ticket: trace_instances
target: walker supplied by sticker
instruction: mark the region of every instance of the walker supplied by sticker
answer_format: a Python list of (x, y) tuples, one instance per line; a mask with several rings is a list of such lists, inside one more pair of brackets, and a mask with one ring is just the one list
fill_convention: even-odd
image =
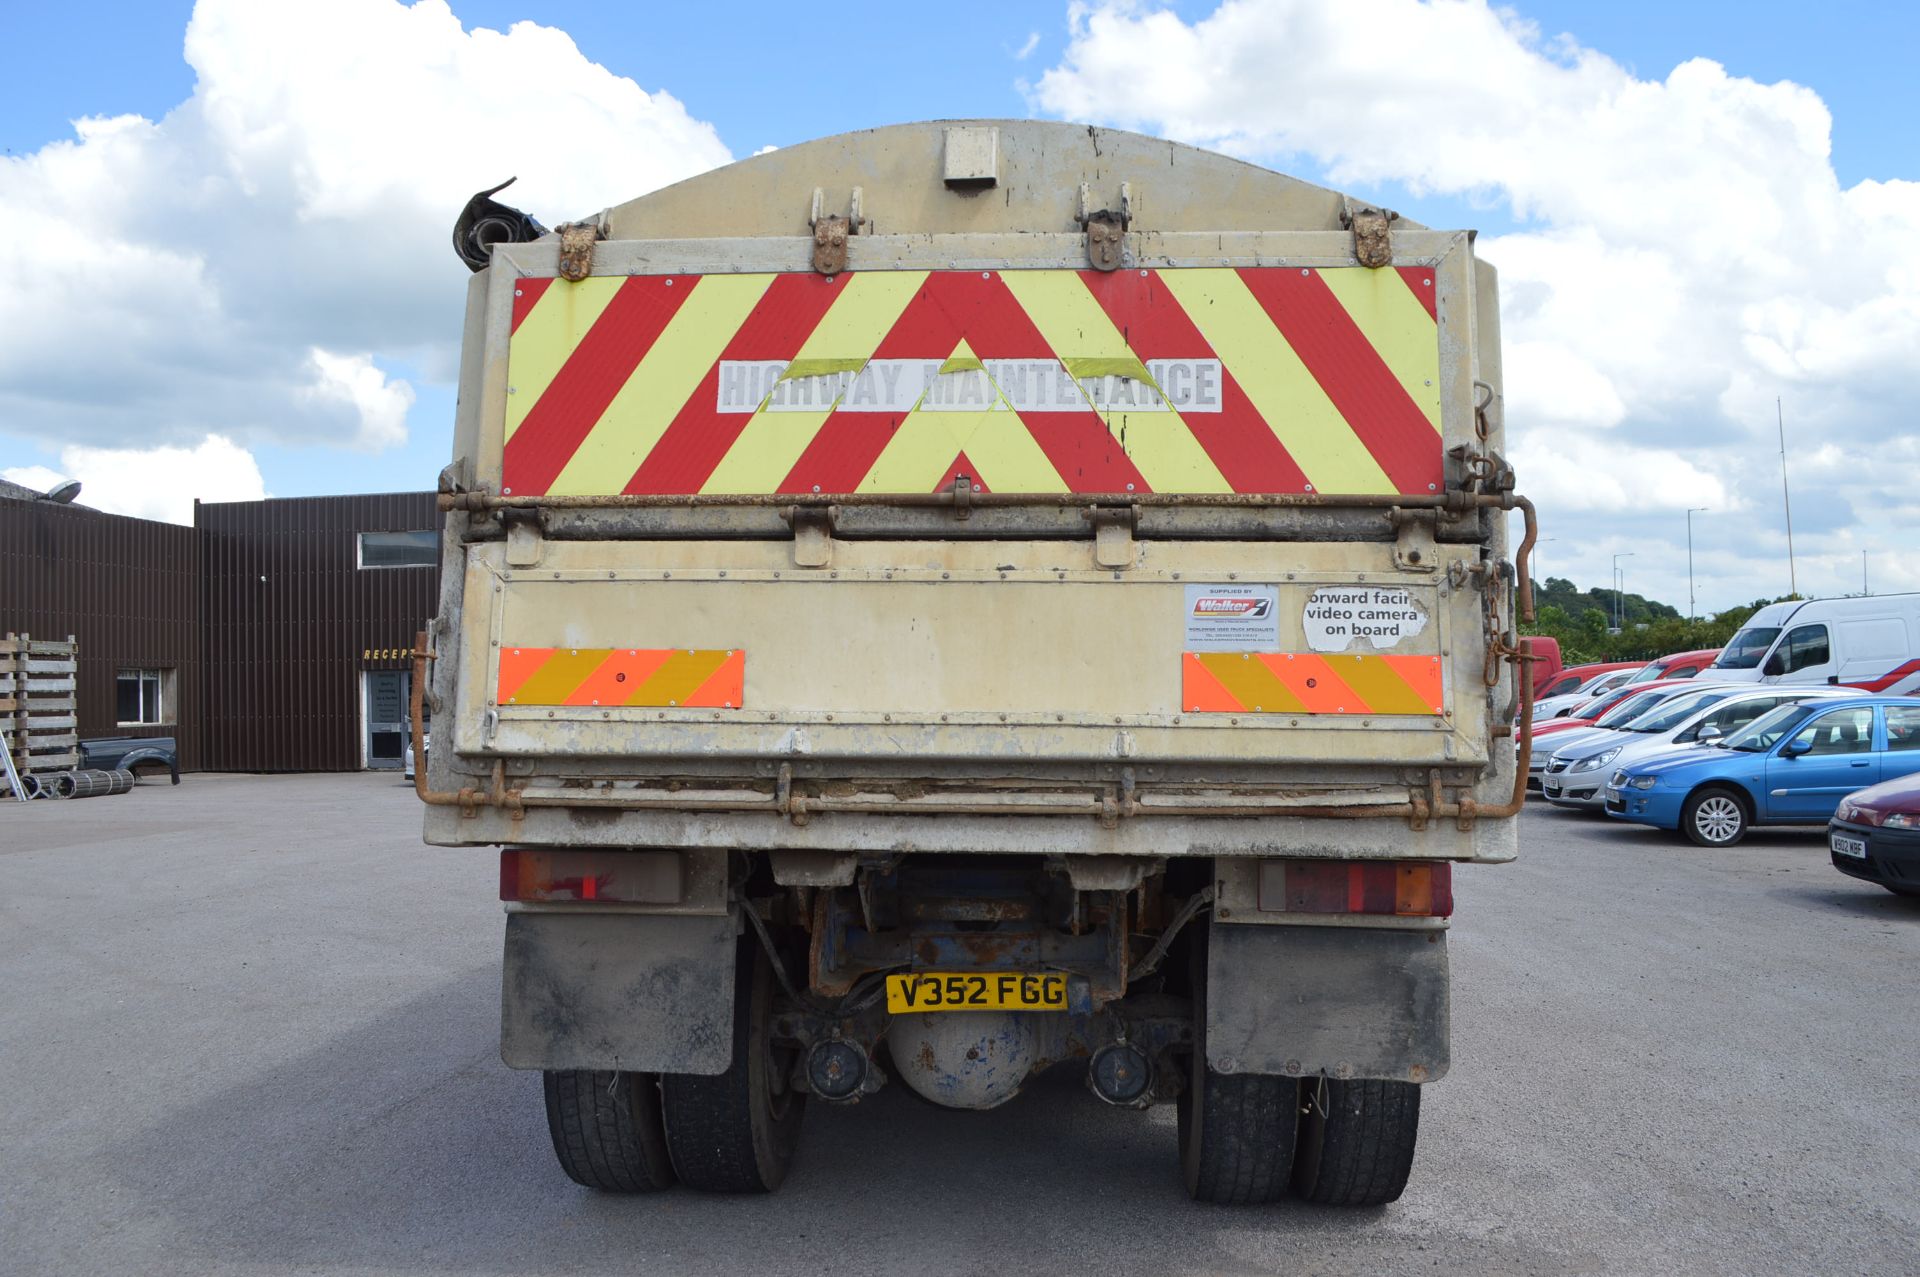
[(1185, 592), (1185, 650), (1192, 652), (1232, 652), (1275, 651), (1279, 650), (1279, 618), (1278, 587), (1269, 585), (1210, 585), (1187, 585)]

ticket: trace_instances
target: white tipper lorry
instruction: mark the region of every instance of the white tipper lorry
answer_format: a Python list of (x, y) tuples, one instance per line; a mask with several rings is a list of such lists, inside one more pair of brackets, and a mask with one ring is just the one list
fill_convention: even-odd
[(554, 1150), (568, 1176), (599, 1191), (772, 1191), (787, 1174), (808, 1106), (856, 1103), (890, 1083), (955, 1109), (1003, 1105), (1045, 1067), (1081, 1069), (1094, 1103), (1178, 1106), (1179, 1172), (1197, 1200), (1381, 1204), (1404, 1190), (1423, 1089), (1448, 1071), (1451, 867), (1513, 858), (1530, 691), (1516, 640), (1509, 514), (1534, 522), (1504, 460), (1496, 282), (1468, 232), (1430, 230), (1327, 190), (1225, 157), (1129, 133), (1035, 121), (961, 121), (878, 128), (758, 155), (551, 231), (483, 192), (455, 227), (470, 282), (454, 458), (440, 480), (444, 552), (440, 609), (416, 649), (415, 733), (430, 702), (434, 749), (417, 777), (430, 844), (498, 848), (505, 921), (501, 1054), (509, 1067), (542, 1071)]

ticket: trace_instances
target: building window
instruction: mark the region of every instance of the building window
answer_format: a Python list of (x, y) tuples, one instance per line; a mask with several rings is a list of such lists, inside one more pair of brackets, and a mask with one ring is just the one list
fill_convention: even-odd
[(359, 568), (432, 567), (438, 564), (438, 533), (431, 530), (416, 531), (364, 532), (358, 534), (358, 564)]
[(119, 726), (159, 725), (170, 721), (166, 713), (174, 671), (165, 669), (120, 669), (116, 681), (116, 720)]

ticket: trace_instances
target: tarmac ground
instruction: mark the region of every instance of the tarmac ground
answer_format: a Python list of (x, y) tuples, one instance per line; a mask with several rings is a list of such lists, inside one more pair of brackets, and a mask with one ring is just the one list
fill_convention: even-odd
[(1920, 1262), (1920, 904), (1838, 874), (1817, 831), (1761, 831), (1736, 848), (1708, 852), (1658, 832), (1542, 808), (1523, 815), (1521, 861), (1455, 872), (1453, 1071), (1424, 1093), (1421, 1149), (1407, 1195), (1382, 1210), (1199, 1207), (1180, 1191), (1171, 1108), (1142, 1113), (1104, 1108), (1064, 1066), (992, 1113), (945, 1112), (893, 1086), (856, 1107), (813, 1106), (795, 1172), (775, 1197), (596, 1197), (563, 1177), (547, 1142), (538, 1076), (506, 1070), (497, 1056), (500, 913), (492, 854), (423, 847), (413, 794), (390, 774), (279, 777), (191, 775), (178, 789), (148, 781), (126, 796), (0, 809), (0, 1272), (28, 1274), (1039, 1273), (1912, 1273)]

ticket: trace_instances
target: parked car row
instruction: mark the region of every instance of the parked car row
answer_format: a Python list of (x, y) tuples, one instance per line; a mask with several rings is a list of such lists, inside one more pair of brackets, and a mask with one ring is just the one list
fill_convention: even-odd
[(1534, 719), (1537, 723), (1571, 715), (1575, 709), (1610, 691), (1626, 686), (1692, 678), (1709, 668), (1720, 654), (1720, 649), (1703, 649), (1672, 654), (1649, 662), (1598, 663), (1564, 668), (1546, 687), (1536, 694)]
[(1831, 860), (1842, 871), (1902, 894), (1920, 895), (1920, 696), (1870, 694), (1851, 687), (1721, 681), (1712, 672), (1695, 681), (1660, 679), (1617, 687), (1568, 717), (1536, 724), (1530, 786), (1556, 807), (1604, 811), (1609, 818), (1676, 831), (1702, 847), (1731, 847), (1757, 825), (1827, 825)]
[(1920, 593), (1779, 602), (1759, 609), (1724, 648), (1675, 653), (1649, 662), (1619, 662), (1561, 666), (1557, 641), (1534, 637), (1525, 641), (1537, 664), (1534, 691), (1536, 724), (1567, 715), (1597, 696), (1622, 685), (1702, 676), (1721, 682), (1851, 687), (1868, 693), (1920, 694)]

